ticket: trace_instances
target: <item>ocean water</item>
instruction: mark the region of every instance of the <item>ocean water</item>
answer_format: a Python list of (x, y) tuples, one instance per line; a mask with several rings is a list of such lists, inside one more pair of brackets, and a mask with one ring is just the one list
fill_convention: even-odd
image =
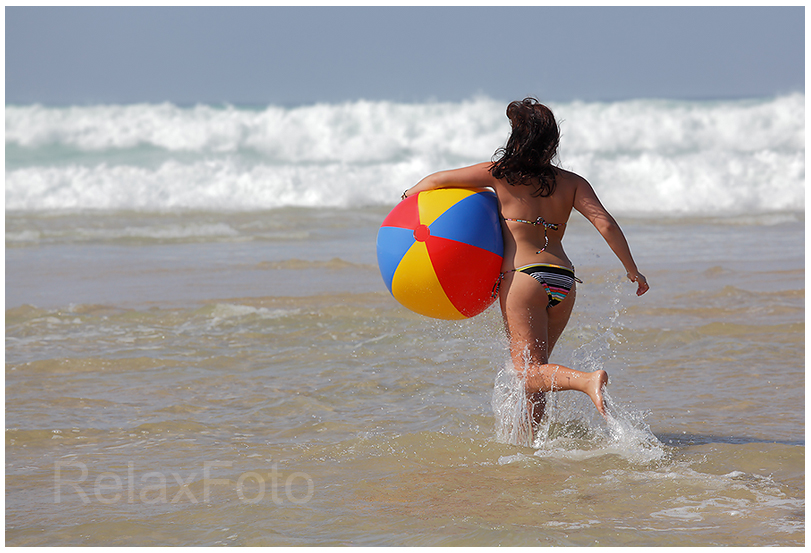
[(178, 106), (170, 105), (6, 106), (6, 545), (479, 545), (728, 546), (805, 545), (804, 95), (775, 98), (706, 102), (646, 101), (551, 104), (562, 125), (560, 164), (587, 177), (622, 226), (652, 291), (638, 299), (614, 256), (586, 220), (574, 213), (563, 242), (581, 277), (574, 315), (551, 360), (583, 370), (607, 369), (610, 420), (602, 420), (582, 393), (550, 394), (546, 418), (536, 436), (520, 431), (500, 313), (495, 306), (473, 319), (455, 322), (427, 319), (403, 309), (388, 293), (376, 267), (375, 240), (380, 223), (405, 189), (430, 172), (490, 159), (509, 134), (504, 103), (481, 97), (458, 103), (401, 104), (365, 101), (292, 107)]

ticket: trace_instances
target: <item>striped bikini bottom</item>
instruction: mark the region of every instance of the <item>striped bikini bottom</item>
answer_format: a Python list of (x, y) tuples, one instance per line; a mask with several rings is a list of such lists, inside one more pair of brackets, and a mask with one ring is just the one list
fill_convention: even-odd
[(512, 270), (526, 274), (532, 277), (543, 286), (548, 296), (549, 300), (547, 307), (552, 307), (563, 301), (571, 290), (575, 281), (582, 283), (582, 281), (576, 277), (573, 270), (566, 267), (549, 264), (537, 263), (524, 266)]

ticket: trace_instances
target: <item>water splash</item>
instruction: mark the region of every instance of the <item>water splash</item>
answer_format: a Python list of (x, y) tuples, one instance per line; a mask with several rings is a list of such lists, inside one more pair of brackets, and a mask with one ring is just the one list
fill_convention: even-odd
[(617, 345), (624, 342), (624, 338), (616, 332), (624, 327), (620, 319), (626, 313), (626, 308), (621, 302), (624, 295), (624, 286), (628, 283), (623, 276), (613, 281), (605, 283), (605, 293), (610, 299), (608, 313), (599, 316), (606, 317), (605, 322), (598, 322), (594, 330), (589, 324), (587, 326), (592, 335), (586, 332), (584, 328), (574, 330), (578, 333), (578, 338), (584, 342), (571, 352), (571, 366), (576, 367), (581, 371), (590, 372), (605, 369), (605, 361), (615, 356), (614, 352)]
[[(535, 455), (541, 457), (553, 456), (576, 457), (616, 454), (634, 463), (642, 464), (663, 459), (666, 455), (665, 448), (653, 434), (644, 420), (647, 414), (613, 399), (607, 389), (603, 393), (608, 416), (603, 420), (586, 395), (578, 393), (547, 393), (544, 417), (539, 425), (533, 430), (524, 384), (526, 371), (517, 371), (511, 362), (507, 362), (498, 373), (493, 391), (492, 404), (496, 422), (496, 441), (537, 449)], [(572, 353), (570, 366), (587, 373), (604, 369), (606, 359), (613, 357), (614, 345), (623, 340), (614, 331), (620, 324), (618, 320), (625, 310), (620, 304), (620, 282), (613, 287), (613, 313), (593, 337), (576, 348)]]
[(602, 447), (605, 451), (613, 450), (632, 462), (641, 464), (664, 459), (667, 454), (665, 447), (651, 431), (649, 426), (644, 419), (650, 413), (637, 410), (630, 406), (626, 406), (613, 400), (607, 390), (604, 395), (609, 414), (606, 420), (607, 424), (607, 441)]
[(497, 373), (492, 399), (492, 405), (496, 422), (496, 440), (500, 442), (529, 447), (533, 444), (534, 438), (529, 410), (524, 389), (524, 379), (521, 374), (513, 368), (512, 363), (508, 363)]
[(500, 442), (535, 448), (535, 456), (544, 457), (584, 458), (607, 455), (617, 455), (635, 464), (644, 464), (664, 459), (667, 455), (665, 447), (651, 431), (644, 419), (648, 414), (614, 400), (606, 389), (604, 399), (609, 415), (605, 420), (600, 417), (588, 398), (582, 394), (556, 392), (547, 394), (545, 415), (537, 429), (533, 433), (522, 377), (508, 362), (498, 374), (493, 394), (493, 408), (496, 421), (496, 440)]

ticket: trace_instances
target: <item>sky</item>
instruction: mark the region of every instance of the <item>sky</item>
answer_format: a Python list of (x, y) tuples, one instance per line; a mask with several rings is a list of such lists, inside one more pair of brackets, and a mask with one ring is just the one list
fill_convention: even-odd
[(172, 8), (150, 7), (5, 7), (6, 103), (59, 105), (107, 103), (172, 102), (177, 104), (294, 105), (368, 100), (387, 100), (403, 102), (458, 101), (484, 96), (507, 101), (533, 94), (543, 101), (610, 101), (640, 98), (697, 99), (733, 99), (805, 92), (805, 7), (773, 7), (222, 7)]

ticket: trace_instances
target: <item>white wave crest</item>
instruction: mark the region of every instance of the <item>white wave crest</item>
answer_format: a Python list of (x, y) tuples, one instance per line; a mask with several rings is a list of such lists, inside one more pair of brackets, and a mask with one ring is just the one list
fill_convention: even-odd
[[(71, 209), (267, 209), (286, 206), (341, 207), (394, 204), (403, 190), (433, 171), (489, 160), (510, 133), (504, 104), (484, 97), (463, 102), (410, 104), (364, 101), (285, 108), (272, 106), (261, 109), (203, 106), (184, 108), (170, 104), (55, 108), (40, 106), (6, 106), (6, 208), (12, 210)], [(669, 215), (766, 213), (804, 210), (804, 95), (796, 94), (772, 99), (707, 102), (644, 100), (609, 103), (581, 103), (551, 104), (562, 127), (560, 164), (588, 178), (608, 208), (619, 213)]]
[(100, 151), (131, 148), (146, 145), (174, 152), (216, 153), (252, 150), (271, 160), (281, 160), (287, 163), (357, 162), (364, 163), (407, 158), (416, 154), (429, 155), (438, 150), (465, 158), (489, 158), (509, 130), (501, 105), (485, 98), (458, 103), (401, 104), (363, 101), (336, 105), (320, 104), (290, 109), (272, 106), (259, 110), (238, 109), (232, 106), (221, 108), (203, 105), (187, 108), (166, 104), (150, 104), (53, 108), (39, 106), (7, 106), (6, 111), (6, 143), (31, 148), (57, 144), (71, 148)]

